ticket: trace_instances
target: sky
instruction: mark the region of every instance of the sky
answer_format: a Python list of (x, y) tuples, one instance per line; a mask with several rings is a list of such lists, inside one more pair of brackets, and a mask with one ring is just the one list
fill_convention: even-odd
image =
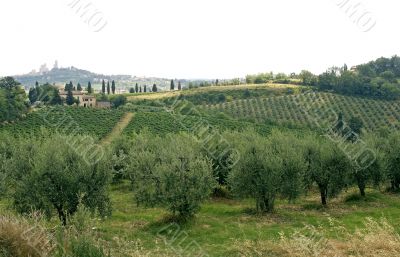
[(274, 0), (95, 0), (1, 0), (0, 5), (0, 76), (22, 74), (38, 68), (45, 63), (51, 68), (57, 59), (60, 67), (72, 66), (104, 74), (122, 74), (184, 79), (228, 79), (261, 72), (300, 72), (303, 68), (319, 74), (331, 66), (341, 66), (345, 63), (349, 66), (367, 62), (382, 56), (400, 55), (399, 12), (399, 0)]

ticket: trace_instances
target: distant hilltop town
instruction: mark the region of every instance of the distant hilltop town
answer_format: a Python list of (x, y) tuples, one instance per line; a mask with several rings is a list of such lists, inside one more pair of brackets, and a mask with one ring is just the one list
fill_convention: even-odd
[(137, 83), (140, 85), (150, 85), (157, 84), (158, 88), (161, 90), (169, 88), (170, 83), (170, 79), (153, 77), (142, 77), (127, 75), (107, 75), (94, 73), (89, 71), (77, 68), (73, 66), (67, 67), (61, 67), (56, 59), (51, 69), (46, 63), (41, 65), (38, 70), (35, 69), (26, 74), (12, 76), (28, 89), (34, 86), (37, 81), (40, 84), (51, 83), (49, 84), (63, 85), (67, 82), (71, 81), (75, 84), (81, 83), (83, 85), (87, 84), (90, 80), (95, 87), (101, 84), (102, 80), (111, 81), (113, 80), (117, 83), (121, 90), (127, 90)]

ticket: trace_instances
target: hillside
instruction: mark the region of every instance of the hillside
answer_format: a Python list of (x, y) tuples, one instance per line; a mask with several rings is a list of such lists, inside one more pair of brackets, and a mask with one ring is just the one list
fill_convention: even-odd
[(159, 86), (160, 90), (161, 89), (168, 86), (171, 80), (160, 78), (150, 77), (146, 78), (133, 76), (129, 75), (109, 75), (99, 74), (85, 70), (74, 67), (70, 67), (66, 68), (54, 68), (45, 72), (32, 72), (27, 74), (19, 75), (13, 77), (20, 82), (23, 86), (29, 87), (34, 86), (37, 80), (40, 84), (48, 83), (53, 84), (64, 84), (67, 82), (71, 81), (75, 84), (80, 83), (85, 86), (89, 80), (95, 85), (100, 84), (102, 80), (114, 80), (118, 86), (123, 87), (131, 87), (135, 85), (135, 83), (151, 85), (155, 83)]
[(253, 92), (258, 91), (268, 90), (269, 92), (284, 93), (290, 90), (299, 90), (306, 87), (296, 85), (284, 84), (265, 83), (263, 84), (245, 84), (237, 85), (219, 86), (215, 86), (201, 87), (192, 89), (188, 89), (180, 91), (172, 91), (152, 93), (130, 94), (129, 93), (128, 100), (132, 101), (139, 100), (156, 100), (168, 98), (176, 97), (180, 95), (187, 96), (196, 96), (201, 94), (214, 93), (212, 94), (222, 93), (228, 95), (232, 92), (239, 93), (248, 90)]
[(73, 107), (67, 107), (55, 106), (57, 107), (44, 108), (30, 113), (24, 118), (9, 124), (0, 125), (0, 132), (6, 132), (16, 136), (27, 136), (37, 134), (43, 127), (51, 132), (55, 132), (75, 135), (78, 134), (83, 134), (92, 136), (97, 139), (101, 139), (111, 132), (117, 122), (120, 120), (124, 113), (122, 111), (118, 110), (97, 109)]
[(314, 118), (323, 117), (324, 113), (332, 113), (333, 110), (336, 114), (343, 113), (345, 120), (354, 117), (359, 117), (363, 122), (367, 131), (371, 131), (385, 127), (398, 129), (400, 126), (400, 101), (377, 100), (366, 98), (340, 95), (331, 93), (317, 92), (319, 93), (302, 94), (273, 97), (244, 99), (216, 104), (204, 105), (202, 107), (213, 112), (223, 112), (235, 118), (240, 119), (252, 120), (261, 123), (266, 123), (270, 122), (285, 125), (289, 124), (314, 127), (316, 126)]

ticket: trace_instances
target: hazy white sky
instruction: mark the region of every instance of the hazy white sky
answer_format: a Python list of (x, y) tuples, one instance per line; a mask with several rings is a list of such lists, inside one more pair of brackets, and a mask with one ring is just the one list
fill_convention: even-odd
[[(68, 4), (76, 0), (1, 0), (0, 28), (1, 32), (0, 49), (0, 76), (26, 73), (46, 62), (51, 67), (56, 59), (62, 67), (73, 66), (104, 74), (124, 74), (173, 78), (222, 78), (241, 77), (247, 74), (269, 71), (289, 73), (307, 69), (317, 73), (324, 71), (328, 66), (348, 64), (349, 66), (365, 62), (378, 57), (400, 54), (399, 14), (400, 4), (398, 0), (278, 0), (272, 1), (260, 0), (82, 0), (73, 8)], [(351, 17), (352, 8), (346, 14), (346, 8), (359, 3), (358, 12)], [(82, 17), (83, 9), (77, 10), (81, 3), (88, 6), (86, 16)], [(93, 16), (88, 25), (84, 21)], [(94, 32), (104, 25), (104, 29)]]

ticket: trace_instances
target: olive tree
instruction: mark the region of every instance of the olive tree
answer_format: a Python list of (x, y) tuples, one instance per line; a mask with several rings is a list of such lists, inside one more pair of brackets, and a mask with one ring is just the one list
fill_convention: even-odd
[[(80, 202), (93, 212), (98, 211), (101, 216), (108, 216), (111, 212), (111, 208), (107, 190), (109, 183), (111, 166), (106, 156), (98, 162), (93, 164), (86, 162), (83, 156), (70, 145), (68, 144), (68, 140), (77, 139), (66, 136), (55, 135), (48, 138), (38, 147), (36, 152), (31, 154), (31, 166), (26, 168), (23, 173), (15, 183), (13, 191), (11, 195), (13, 199), (13, 204), (16, 210), (21, 213), (26, 213), (36, 209), (42, 211), (50, 218), (55, 210), (62, 224), (67, 225), (67, 218), (75, 213)], [(18, 157), (16, 157), (13, 162), (15, 163), (19, 162)], [(13, 164), (14, 169), (18, 168), (18, 165)], [(16, 173), (20, 172), (15, 170)]]
[(130, 160), (129, 169), (137, 203), (146, 206), (162, 206), (172, 212), (172, 214), (185, 219), (194, 215), (200, 208), (200, 204), (208, 198), (215, 184), (215, 180), (212, 175), (212, 171), (211, 162), (202, 155), (200, 147), (191, 136), (184, 134), (177, 135), (168, 135), (161, 140), (159, 137), (146, 138), (142, 135), (134, 137), (137, 142), (145, 142), (149, 143), (147, 147), (140, 146), (133, 150)]
[(384, 164), (382, 152), (378, 146), (382, 144), (381, 139), (372, 134), (368, 134), (364, 139), (368, 148), (363, 149), (367, 150), (372, 153), (368, 162), (366, 166), (360, 167), (357, 162), (351, 161), (351, 178), (356, 185), (358, 186), (360, 194), (363, 198), (365, 195), (365, 190), (368, 185), (371, 185), (377, 187), (380, 183), (384, 181), (385, 176), (384, 171)]
[(394, 191), (400, 190), (400, 135), (399, 133), (395, 133), (391, 135), (390, 134), (386, 149), (386, 168), (387, 176), (390, 181), (391, 186), (391, 190)]
[(317, 136), (310, 136), (305, 139), (306, 143), (304, 152), (307, 166), (306, 180), (309, 187), (314, 183), (317, 185), (320, 192), (322, 205), (326, 206), (328, 197), (334, 197), (344, 189), (348, 184), (348, 180), (349, 172), (351, 167), (348, 159), (341, 149), (340, 149), (332, 142)]
[[(14, 138), (9, 134), (7, 133), (0, 133), (0, 197), (5, 196), (11, 187), (12, 188), (11, 184), (12, 180), (11, 177), (15, 175), (11, 172), (12, 160), (18, 158), (21, 162), (17, 162), (22, 166), (25, 165), (24, 160), (25, 155), (20, 155), (22, 154), (15, 151), (16, 145), (21, 141)], [(21, 169), (17, 169), (20, 171)]]
[(112, 168), (112, 179), (113, 183), (120, 183), (123, 179), (127, 178), (127, 172), (128, 154), (130, 150), (131, 146), (131, 142), (128, 137), (124, 136), (121, 136), (112, 142), (111, 149), (112, 158), (111, 156)]
[(243, 138), (246, 140), (239, 143), (241, 159), (234, 168), (229, 177), (229, 183), (236, 195), (243, 197), (250, 197), (256, 200), (256, 208), (258, 212), (271, 212), (274, 208), (275, 199), (280, 196), (293, 201), (301, 191), (303, 174), (305, 167), (304, 159), (295, 141), (295, 137), (275, 131), (274, 130), (269, 138), (265, 138), (249, 130)]

